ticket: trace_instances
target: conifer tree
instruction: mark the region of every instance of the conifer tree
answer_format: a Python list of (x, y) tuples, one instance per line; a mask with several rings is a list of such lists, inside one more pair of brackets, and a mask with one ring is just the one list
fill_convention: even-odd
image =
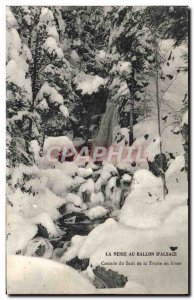
[(31, 80), (29, 74), (29, 62), (31, 58), (31, 54), (29, 49), (22, 41), (17, 30), (17, 23), (15, 18), (10, 9), (7, 7), (7, 61), (6, 68), (7, 100), (7, 143), (8, 151), (7, 149), (8, 163), (14, 167), (20, 163), (29, 164), (32, 162), (32, 158), (29, 153), (29, 139), (37, 136), (37, 130), (36, 126), (37, 116), (32, 114), (29, 112), (32, 98), (31, 85)]
[(142, 10), (137, 10), (131, 7), (125, 7), (119, 9), (116, 17), (113, 23), (113, 33), (111, 38), (113, 47), (115, 46), (118, 53), (121, 61), (125, 62), (126, 66), (128, 62), (128, 68), (124, 74), (124, 78), (126, 82), (129, 92), (128, 98), (125, 102), (129, 101), (130, 110), (129, 117), (129, 144), (132, 145), (134, 138), (133, 133), (133, 129), (135, 118), (135, 114), (137, 114), (136, 104), (138, 103), (137, 107), (142, 105), (138, 102), (144, 101), (144, 94), (145, 88), (148, 84), (148, 73), (149, 65), (153, 59), (149, 33), (148, 34), (148, 29), (144, 24), (144, 14)]

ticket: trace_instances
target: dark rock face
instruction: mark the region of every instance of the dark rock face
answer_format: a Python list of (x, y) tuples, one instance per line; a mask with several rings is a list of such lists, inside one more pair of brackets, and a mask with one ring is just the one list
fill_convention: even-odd
[(61, 236), (60, 238), (53, 240), (55, 239), (51, 240), (50, 241), (50, 242), (55, 250), (55, 248), (61, 248), (62, 249), (65, 243), (65, 235)]
[(45, 238), (47, 238), (48, 240), (49, 236), (47, 229), (41, 224), (37, 224), (38, 230), (38, 231), (36, 235), (37, 236)]
[(112, 270), (111, 269), (107, 270), (103, 267), (101, 267), (97, 266), (93, 271), (95, 275), (95, 278), (93, 283), (96, 287), (97, 288), (120, 288), (124, 287), (128, 280), (127, 277)]
[(44, 256), (45, 250), (46, 250), (45, 245), (39, 245), (39, 246), (35, 252), (36, 256), (40, 257)]
[(166, 172), (168, 168), (167, 159), (165, 155), (165, 154), (161, 153), (163, 154), (158, 154), (154, 157), (154, 161), (152, 162), (148, 161), (149, 169), (154, 175), (158, 177), (162, 175)]
[(65, 263), (68, 265), (79, 271), (83, 271), (88, 267), (89, 263), (89, 259), (79, 259), (76, 255), (76, 257)]
[(58, 210), (61, 215), (65, 214), (66, 210), (66, 203), (62, 205), (58, 208)]

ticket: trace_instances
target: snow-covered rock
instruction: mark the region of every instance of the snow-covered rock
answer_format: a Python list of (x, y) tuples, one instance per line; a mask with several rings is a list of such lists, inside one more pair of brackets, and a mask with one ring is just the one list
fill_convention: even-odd
[(85, 180), (84, 178), (79, 176), (75, 176), (74, 181), (74, 182), (76, 186), (80, 186), (82, 184), (86, 182), (86, 178)]
[(91, 196), (90, 200), (93, 205), (96, 205), (104, 203), (104, 197), (102, 192), (98, 192), (96, 193), (92, 193)]
[(130, 183), (132, 180), (132, 176), (128, 174), (124, 174), (122, 177), (122, 182), (125, 183)]
[(89, 195), (94, 192), (95, 187), (93, 179), (89, 178), (87, 181), (80, 186), (79, 193), (81, 195), (84, 193), (88, 193)]
[(109, 210), (102, 206), (96, 206), (92, 208), (85, 212), (88, 217), (92, 220), (94, 220), (94, 219), (106, 216), (109, 212)]
[(86, 203), (85, 205), (84, 203), (81, 207), (79, 206), (74, 205), (76, 204), (71, 203), (67, 203), (65, 206), (65, 213), (80, 212), (81, 212), (87, 209)]
[(53, 250), (53, 246), (51, 244), (47, 239), (39, 237), (38, 237), (29, 241), (27, 246), (26, 249), (25, 255), (27, 256), (38, 257), (43, 257), (48, 259), (51, 258)]
[[(105, 189), (106, 201), (110, 201), (115, 207), (119, 207), (120, 199), (121, 199), (121, 195), (122, 189), (121, 191), (120, 183), (118, 177), (114, 176), (115, 177), (111, 177), (108, 182)], [(119, 185), (118, 183), (119, 181)]]
[(49, 151), (55, 147), (59, 151), (63, 150), (64, 147), (71, 148), (73, 148), (73, 144), (71, 140), (66, 136), (59, 136), (57, 137), (47, 137), (44, 142), (43, 150), (43, 154), (46, 155), (48, 152)]
[(92, 175), (93, 171), (91, 168), (79, 168), (77, 172), (78, 176), (85, 178), (86, 178)]
[(102, 185), (105, 185), (109, 179), (113, 176), (117, 175), (118, 173), (117, 169), (116, 168), (113, 164), (104, 162), (104, 164), (100, 173), (100, 177), (98, 179), (95, 184), (95, 187), (97, 191), (101, 191)]
[(56, 226), (50, 216), (47, 212), (45, 212), (29, 220), (31, 222), (29, 223), (36, 224), (40, 224), (45, 227), (50, 237), (57, 236), (59, 232), (58, 231)]
[(68, 193), (66, 197), (66, 200), (71, 203), (72, 203), (76, 206), (77, 206), (81, 207), (83, 204), (83, 200), (77, 195), (72, 193)]
[(71, 244), (70, 246), (61, 258), (60, 262), (65, 262), (69, 261), (77, 256), (81, 246), (82, 246), (87, 237), (86, 236), (82, 236), (76, 235), (71, 239)]

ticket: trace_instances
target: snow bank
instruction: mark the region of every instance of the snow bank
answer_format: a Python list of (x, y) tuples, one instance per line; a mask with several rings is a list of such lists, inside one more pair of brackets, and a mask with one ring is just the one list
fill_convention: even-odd
[(77, 294), (82, 294), (95, 293), (96, 290), (91, 283), (75, 270), (67, 265), (62, 264), (53, 261), (40, 258), (31, 257), (15, 256), (8, 256), (7, 265), (7, 293), (10, 294)]
[(188, 125), (188, 111), (187, 111), (183, 114), (182, 119), (182, 121), (180, 126), (182, 127), (184, 124)]
[(7, 255), (11, 254), (22, 253), (22, 252), (25, 248), (27, 244), (36, 234), (38, 230), (37, 226), (33, 225), (35, 224), (30, 224), (30, 222), (22, 217), (18, 215), (9, 213), (8, 215), (7, 226)]
[(188, 199), (188, 185), (187, 174), (184, 169), (185, 164), (184, 155), (183, 155), (176, 157), (174, 161), (172, 161), (167, 171), (166, 172), (166, 183), (168, 190), (167, 201), (170, 201), (175, 204), (186, 204)]
[[(134, 126), (134, 136), (135, 140), (132, 146), (134, 149), (138, 149), (138, 147), (142, 147), (144, 157), (148, 158), (149, 161), (153, 161), (155, 156), (160, 153), (159, 144), (160, 141), (158, 133), (157, 124), (157, 119), (153, 117), (150, 119), (146, 119), (140, 122)], [(170, 116), (167, 124), (162, 124), (162, 143), (163, 153), (172, 153), (177, 156), (183, 153), (182, 138), (181, 134), (173, 134), (174, 127), (173, 122)], [(173, 144), (172, 142), (173, 139)]]
[(146, 170), (139, 170), (134, 173), (134, 175), (131, 186), (131, 192), (125, 200), (125, 202), (120, 212), (119, 217), (120, 222), (126, 225), (145, 228), (149, 228), (158, 227), (166, 215), (174, 207), (181, 204), (187, 204), (188, 196), (188, 188), (187, 175), (184, 169), (184, 156), (182, 155), (176, 158), (171, 163), (165, 175), (166, 181), (166, 185), (168, 192), (163, 200), (162, 181), (160, 177), (156, 177), (150, 172)]
[(134, 174), (131, 187), (131, 191), (127, 198), (126, 197), (125, 202), (121, 210), (119, 216), (119, 221), (124, 224), (130, 226), (141, 228), (151, 228), (159, 226), (160, 223), (169, 209), (169, 205), (168, 201), (163, 200), (163, 192), (162, 181), (160, 177), (156, 177), (150, 172), (146, 170), (137, 170)]
[(45, 188), (45, 190), (41, 193), (34, 197), (30, 200), (31, 206), (31, 208), (28, 214), (28, 216), (34, 217), (45, 212), (48, 213), (48, 214), (52, 220), (57, 220), (60, 216), (60, 212), (59, 214), (58, 208), (64, 204), (67, 203), (66, 199), (59, 197), (47, 188)]
[[(90, 232), (78, 254), (79, 259), (90, 258), (90, 266), (94, 267), (104, 262), (103, 267), (116, 271), (128, 277), (128, 280), (141, 285), (145, 287), (146, 292), (151, 293), (187, 293), (187, 271), (188, 265), (187, 256), (188, 252), (187, 248), (188, 230), (188, 207), (184, 205), (173, 207), (164, 217), (158, 228), (146, 229), (126, 226), (109, 219), (104, 223), (98, 226)], [(170, 249), (171, 246), (177, 246), (177, 258), (162, 256), (151, 256), (139, 255), (138, 260), (142, 265), (132, 265), (120, 264), (118, 263), (127, 261), (132, 262), (137, 261), (137, 257), (130, 256), (126, 257), (113, 255), (116, 252), (155, 252), (159, 251), (161, 253), (172, 252)], [(167, 261), (170, 263), (166, 268), (166, 266), (144, 265), (143, 261), (147, 262), (152, 261), (155, 263), (159, 261), (163, 263)], [(181, 265), (177, 266), (172, 266), (170, 261), (181, 261)], [(107, 265), (112, 261), (117, 262), (117, 265)], [(106, 256), (109, 251), (113, 256)], [(169, 281), (169, 277), (174, 279)]]
[[(8, 199), (12, 205), (13, 206), (8, 206), (10, 214), (18, 214), (28, 219), (33, 218), (46, 212), (50, 217), (53, 220), (57, 220), (60, 216), (58, 209), (63, 204), (67, 203), (66, 199), (64, 198), (59, 197), (42, 184), (42, 191), (41, 191), (34, 196), (30, 194), (26, 193), (22, 193), (20, 189), (16, 189), (14, 193), (8, 191)], [(39, 180), (38, 183), (40, 183)]]
[(47, 177), (47, 182), (46, 186), (55, 194), (60, 197), (65, 197), (65, 196), (70, 188), (74, 186), (74, 182), (73, 178), (65, 174), (65, 172), (61, 170), (57, 169), (48, 169), (46, 170), (42, 170), (42, 172), (41, 173)]
[(125, 286), (126, 287), (121, 288), (103, 289), (97, 289), (98, 293), (103, 294), (112, 295), (125, 294), (134, 294), (138, 295), (149, 294), (149, 290), (145, 286), (132, 281), (128, 281)]
[(85, 242), (79, 251), (78, 256), (79, 259), (89, 258), (92, 254), (94, 252), (98, 249), (97, 247), (99, 246), (99, 242), (103, 244), (106, 240), (107, 237), (106, 234), (110, 233), (113, 227), (116, 223), (117, 222), (110, 218), (106, 220), (105, 223), (99, 225), (92, 230), (89, 234)]

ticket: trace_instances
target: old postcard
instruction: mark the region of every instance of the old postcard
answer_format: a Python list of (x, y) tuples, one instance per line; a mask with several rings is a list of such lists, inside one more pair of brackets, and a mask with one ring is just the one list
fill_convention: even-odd
[(184, 6), (32, 6), (9, 6), (6, 10), (6, 71), (7, 153), (7, 223), (6, 227), (7, 259), (7, 294), (15, 294), (110, 295), (187, 295), (189, 291), (189, 216), (188, 212), (189, 202), (188, 184), (189, 174), (189, 127), (188, 118), (189, 96), (188, 76), (189, 72), (189, 8)]

